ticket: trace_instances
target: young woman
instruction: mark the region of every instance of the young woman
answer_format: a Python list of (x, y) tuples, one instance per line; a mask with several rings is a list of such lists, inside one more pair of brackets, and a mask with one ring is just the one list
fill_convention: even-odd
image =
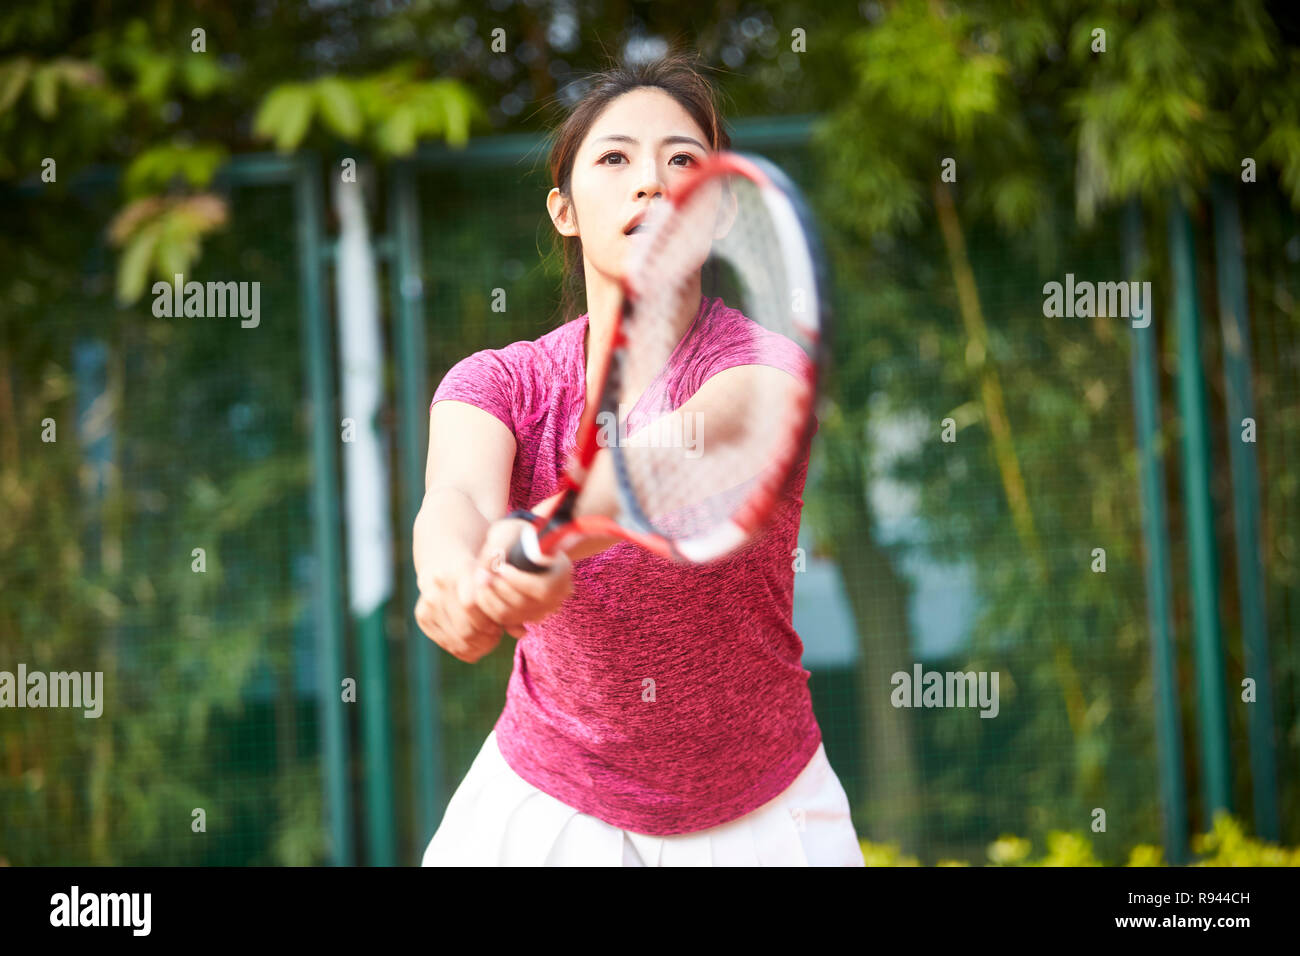
[[(810, 701), (800, 639), (791, 626), (793, 567), (807, 450), (762, 537), (722, 561), (700, 566), (676, 564), (614, 539), (590, 540), (537, 575), (519, 571), (501, 560), (523, 523), (503, 516), (554, 496), (584, 408), (596, 395), (587, 357), (613, 330), (622, 272), (639, 218), (711, 152), (730, 147), (710, 84), (683, 58), (601, 73), (558, 131), (549, 161), (554, 185), (546, 199), (548, 214), (563, 239), (571, 277), (585, 289), (587, 312), (537, 339), (470, 355), (448, 372), (432, 399), (425, 499), (414, 527), (414, 557), (421, 594), (415, 613), (422, 630), (457, 659), (475, 662), (495, 648), (503, 630), (517, 639), (505, 708), (454, 796), (424, 856), (424, 865), (864, 865), (844, 790), (828, 762)], [(617, 510), (606, 450), (598, 451), (585, 499), (607, 514)], [(697, 294), (684, 323), (702, 335), (740, 314)], [(700, 377), (725, 378), (725, 362), (715, 361)]]

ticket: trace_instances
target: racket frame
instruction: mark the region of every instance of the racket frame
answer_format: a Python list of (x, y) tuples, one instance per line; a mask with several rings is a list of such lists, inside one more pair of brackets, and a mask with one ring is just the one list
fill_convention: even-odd
[(602, 413), (617, 421), (618, 378), (627, 342), (623, 324), (632, 320), (640, 296), (629, 275), (622, 279), (622, 301), (608, 347), (595, 351), (600, 400), (585, 407), (576, 436), (576, 451), (561, 477), (562, 495), (544, 515), (525, 510), (510, 514), (530, 522), (506, 560), (525, 570), (543, 572), (556, 552), (566, 551), (585, 538), (602, 535), (624, 539), (668, 560), (702, 563), (727, 555), (753, 536), (773, 509), (796, 458), (811, 438), (815, 426), (812, 411), (819, 396), (827, 359), (825, 345), (829, 320), (829, 288), (824, 251), (812, 217), (796, 187), (777, 166), (759, 157), (727, 151), (707, 157), (695, 174), (667, 199), (673, 210), (682, 208), (704, 184), (732, 173), (750, 180), (760, 191), (772, 216), (786, 227), (778, 229), (785, 261), (798, 261), (791, 248), (799, 233), (806, 239), (808, 255), (806, 279), (813, 302), (805, 315), (816, 316), (816, 322), (794, 320), (812, 351), (813, 384), (788, 411), (790, 421), (780, 426), (798, 430), (796, 440), (787, 443), (780, 456), (764, 472), (759, 484), (730, 519), (705, 533), (675, 541), (655, 531), (632, 490), (625, 458), (617, 440), (609, 445), (622, 513), (618, 519), (602, 515), (574, 516), (573, 511), (600, 446), (597, 420)]

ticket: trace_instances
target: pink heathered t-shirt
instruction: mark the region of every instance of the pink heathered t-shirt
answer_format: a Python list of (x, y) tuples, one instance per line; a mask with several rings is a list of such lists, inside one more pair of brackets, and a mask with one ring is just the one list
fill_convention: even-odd
[[(793, 564), (808, 460), (806, 447), (762, 536), (721, 561), (699, 566), (668, 561), (625, 541), (573, 564), (574, 591), (557, 612), (528, 626), (516, 646), (504, 709), (494, 728), (506, 763), (523, 779), (567, 805), (622, 829), (658, 836), (698, 831), (740, 818), (782, 793), (808, 764), (822, 740), (811, 705), (800, 639), (792, 626)], [(558, 491), (585, 401), (584, 315), (534, 340), (472, 354), (448, 371), (432, 399), (467, 402), (492, 414), (509, 427), (517, 442), (509, 507), (530, 508)], [(729, 347), (719, 331), (748, 320), (716, 299), (704, 299), (690, 339), (690, 355), (672, 371), (670, 409), (682, 404), (712, 374), (753, 360)]]

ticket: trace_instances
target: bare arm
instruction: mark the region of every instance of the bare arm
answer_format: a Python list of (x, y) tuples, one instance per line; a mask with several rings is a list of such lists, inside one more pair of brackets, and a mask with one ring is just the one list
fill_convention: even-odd
[(414, 613), (422, 630), (449, 653), (466, 662), (476, 661), (493, 649), (500, 639), (502, 624), (485, 613), (473, 599), (473, 573), (490, 522), (505, 513), (516, 442), (508, 427), (487, 412), (465, 403), (445, 401), (434, 404), (430, 413), (430, 434), (425, 495), (413, 528), (413, 558), (420, 595)]
[[(699, 507), (727, 507), (721, 498), (711, 505), (704, 504), (723, 493), (732, 499), (768, 465), (781, 432), (782, 418), (807, 386), (793, 375), (774, 367), (756, 364), (731, 367), (713, 375), (679, 408), (647, 423), (621, 441), (622, 453), (638, 503), (652, 521)], [(580, 495), (576, 513), (610, 515), (619, 511), (611, 467), (598, 483), (593, 465), (593, 488)], [(609, 452), (602, 449), (596, 465), (608, 465)]]
[(454, 401), (441, 401), (431, 408), (425, 495), (414, 525), (413, 546), (417, 580), (457, 574), (478, 557), (489, 524), (506, 514), (516, 443), (509, 429), (494, 416), (474, 406)]
[[(803, 385), (789, 373), (769, 366), (747, 365), (728, 368), (710, 377), (683, 406), (651, 422), (628, 437), (625, 446), (630, 449), (647, 446), (658, 428), (672, 434), (690, 434), (698, 440), (698, 456), (687, 456), (681, 464), (685, 475), (694, 470), (695, 475), (681, 485), (691, 493), (675, 504), (682, 506), (702, 499), (752, 476), (718, 468), (717, 459), (721, 455), (738, 456), (745, 442), (766, 442), (765, 434), (755, 432), (753, 396), (761, 393), (788, 402), (787, 396)], [(575, 516), (618, 516), (621, 510), (611, 453), (604, 447), (595, 454), (587, 479), (574, 507)], [(615, 537), (593, 537), (584, 539), (567, 553), (573, 561), (601, 552), (621, 540)], [(564, 493), (558, 492), (535, 506), (533, 510), (545, 515)], [(761, 460), (756, 454), (748, 456), (755, 464)]]

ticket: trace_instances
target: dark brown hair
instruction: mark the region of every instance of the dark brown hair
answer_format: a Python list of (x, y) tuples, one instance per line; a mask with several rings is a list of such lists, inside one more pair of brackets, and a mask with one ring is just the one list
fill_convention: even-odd
[[(730, 137), (723, 124), (715, 87), (699, 70), (697, 57), (679, 53), (641, 64), (611, 68), (590, 77), (588, 89), (560, 124), (554, 135), (548, 162), (552, 182), (566, 202), (571, 202), (571, 177), (577, 151), (595, 121), (610, 103), (624, 94), (640, 88), (654, 88), (664, 91), (679, 103), (706, 134), (710, 150), (730, 149)], [(579, 298), (585, 287), (581, 240), (576, 237), (557, 237), (563, 246), (562, 320), (573, 319)]]

